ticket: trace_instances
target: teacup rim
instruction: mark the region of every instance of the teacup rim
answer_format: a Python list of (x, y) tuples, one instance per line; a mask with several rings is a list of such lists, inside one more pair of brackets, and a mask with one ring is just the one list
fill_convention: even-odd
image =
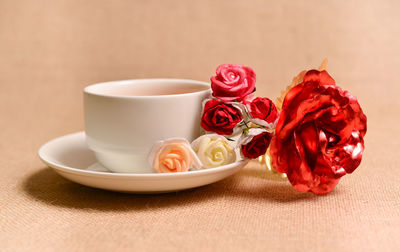
[[(173, 98), (185, 96), (190, 96), (196, 94), (202, 94), (211, 92), (211, 88), (210, 83), (203, 81), (196, 80), (190, 79), (168, 78), (140, 78), (136, 79), (129, 79), (109, 81), (96, 83), (87, 86), (82, 90), (86, 94), (102, 97), (120, 99), (134, 99), (165, 98)], [(206, 89), (197, 91), (177, 94), (155, 95), (142, 95), (138, 96), (132, 95), (126, 96), (128, 95), (106, 94), (90, 90), (96, 87), (108, 85), (117, 83), (120, 84), (129, 84), (133, 82), (146, 82), (146, 81), (150, 82), (151, 81), (174, 82), (183, 82), (193, 84), (198, 84), (207, 87)]]

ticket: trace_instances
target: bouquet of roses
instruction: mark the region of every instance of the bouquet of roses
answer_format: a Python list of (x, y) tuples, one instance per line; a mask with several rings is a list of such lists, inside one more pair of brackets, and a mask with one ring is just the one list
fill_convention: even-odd
[(239, 137), (236, 143), (236, 147), (238, 147), (243, 158), (249, 158), (253, 159), (265, 154), (272, 138), (279, 113), (275, 105), (270, 99), (262, 97), (256, 97), (252, 94), (255, 90), (256, 74), (251, 68), (240, 65), (225, 64), (219, 66), (216, 72), (216, 76), (211, 77), (212, 98), (205, 101), (201, 121), (202, 128), (208, 132), (212, 132), (225, 136), (228, 140), (233, 141), (232, 137)]
[(201, 119), (201, 127), (207, 132), (191, 143), (184, 139), (173, 139), (157, 143), (150, 154), (150, 162), (157, 172), (178, 172), (196, 169), (217, 167), (235, 162), (240, 155), (243, 159), (253, 159), (265, 156), (268, 149), (273, 168), (277, 171), (285, 174), (296, 190), (303, 192), (309, 191), (318, 194), (328, 193), (333, 189), (343, 175), (353, 172), (360, 164), (364, 148), (363, 138), (366, 132), (366, 118), (356, 98), (336, 85), (332, 77), (324, 69), (303, 71), (294, 78), (292, 83), (277, 101), (277, 106), (268, 98), (254, 96), (256, 80), (256, 73), (250, 68), (242, 65), (224, 64), (217, 67), (216, 76), (211, 77), (212, 97), (204, 101)]

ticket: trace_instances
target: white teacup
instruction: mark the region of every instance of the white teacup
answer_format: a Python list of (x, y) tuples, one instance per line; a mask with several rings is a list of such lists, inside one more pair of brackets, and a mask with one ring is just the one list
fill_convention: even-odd
[(191, 80), (173, 79), (139, 79), (122, 81), (108, 82), (91, 85), (84, 89), (84, 99), (85, 131), (89, 148), (94, 152), (97, 159), (101, 164), (113, 172), (130, 173), (153, 173), (153, 169), (147, 162), (147, 157), (154, 143), (168, 138), (179, 137), (192, 141), (200, 135), (201, 102), (211, 94), (209, 83)]

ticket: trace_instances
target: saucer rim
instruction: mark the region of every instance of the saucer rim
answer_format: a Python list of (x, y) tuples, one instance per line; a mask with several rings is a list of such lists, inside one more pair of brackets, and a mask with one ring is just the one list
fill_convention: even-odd
[(182, 178), (195, 176), (208, 175), (211, 173), (216, 173), (231, 169), (234, 167), (241, 166), (243, 167), (251, 160), (247, 159), (243, 159), (227, 165), (204, 169), (184, 172), (174, 173), (118, 173), (110, 172), (92, 171), (71, 167), (55, 162), (50, 161), (46, 156), (45, 151), (50, 146), (56, 142), (61, 141), (66, 138), (81, 135), (80, 137), (86, 137), (85, 131), (80, 131), (73, 133), (67, 134), (50, 140), (45, 143), (39, 148), (38, 153), (40, 160), (50, 167), (64, 172), (82, 175), (91, 176), (113, 177), (120, 178), (147, 178), (152, 179), (157, 178), (178, 177)]

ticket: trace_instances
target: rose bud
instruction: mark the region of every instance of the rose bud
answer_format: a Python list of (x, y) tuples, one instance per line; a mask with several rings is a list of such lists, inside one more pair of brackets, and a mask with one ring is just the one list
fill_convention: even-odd
[(238, 141), (238, 145), (240, 146), (242, 156), (253, 159), (265, 154), (269, 146), (272, 137), (272, 133), (262, 128), (251, 128), (246, 132), (244, 133)]
[(251, 116), (249, 119), (256, 124), (267, 127), (273, 129), (275, 126), (279, 113), (274, 103), (268, 98), (258, 97), (252, 99), (244, 99), (243, 102), (247, 111)]

